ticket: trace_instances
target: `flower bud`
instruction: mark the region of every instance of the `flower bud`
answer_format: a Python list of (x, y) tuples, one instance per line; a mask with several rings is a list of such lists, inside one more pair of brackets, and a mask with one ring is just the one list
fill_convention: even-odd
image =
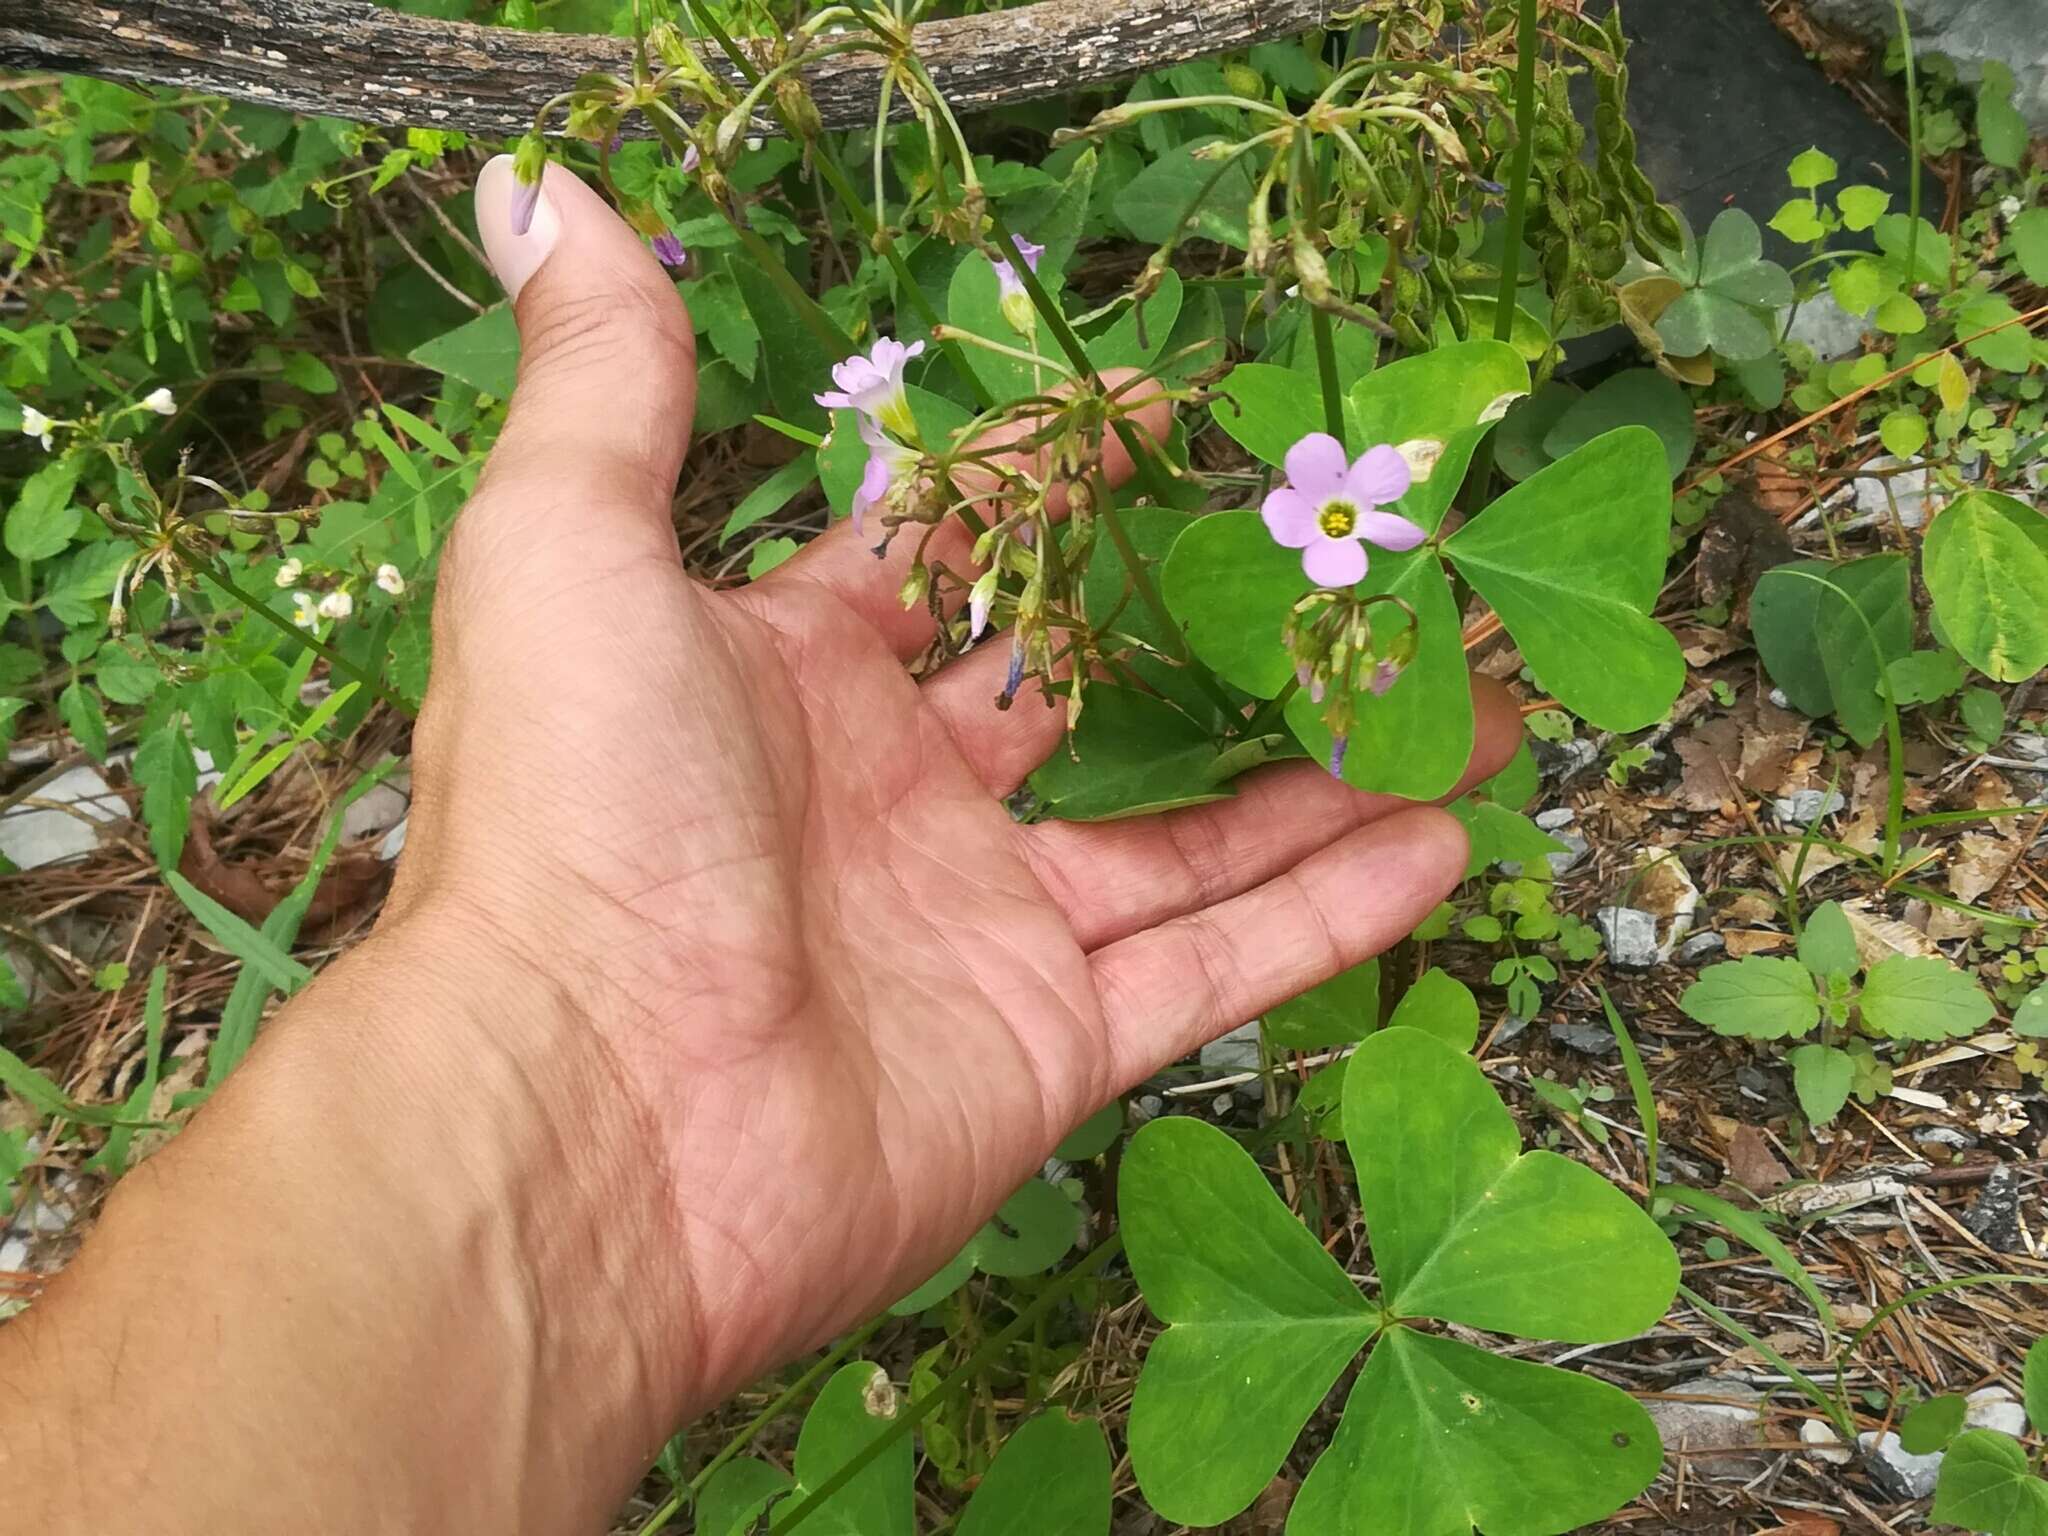
[(913, 564), (900, 589), (899, 594), (902, 605), (906, 610), (914, 608), (924, 601), (930, 589), (930, 569), (920, 560)]

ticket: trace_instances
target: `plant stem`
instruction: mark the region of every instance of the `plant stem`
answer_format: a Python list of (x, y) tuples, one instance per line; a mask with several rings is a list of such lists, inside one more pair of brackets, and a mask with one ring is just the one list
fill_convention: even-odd
[(197, 567), (198, 572), (242, 604), (246, 612), (263, 620), (325, 659), (333, 670), (349, 680), (357, 682), (368, 692), (397, 711), (409, 720), (415, 718), (412, 709), (373, 676), (359, 669), (328, 644), (290, 622), (237, 585), (225, 570), (215, 565)]
[(1922, 206), (1921, 130), (1915, 57), (1904, 0), (1893, 0), (1902, 51), (1906, 87), (1910, 153), (1911, 161), (1909, 189), (1909, 226), (1906, 245), (1907, 292), (1911, 292), (1918, 284), (1917, 248)]
[(760, 76), (723, 25), (710, 10), (698, 0), (686, 0), (692, 18), (713, 38), (747, 84), (751, 86), (758, 82)]
[(1535, 64), (1539, 41), (1536, 0), (1519, 0), (1517, 27), (1517, 52), (1515, 117), (1516, 141), (1511, 161), (1507, 205), (1504, 217), (1502, 254), (1494, 320), (1494, 339), (1503, 342), (1510, 340), (1519, 278), (1519, 263), (1533, 153), (1534, 122)]
[[(1324, 415), (1325, 431), (1336, 440), (1348, 456), (1349, 450), (1344, 420), (1343, 398), (1337, 372), (1331, 319), (1326, 309), (1310, 304), (1309, 309)], [(1311, 240), (1320, 230), (1321, 199), (1311, 136), (1303, 134), (1297, 138), (1299, 179), (1304, 205), (1295, 210), (1296, 221), (1306, 220), (1316, 227), (1305, 235)]]
[(890, 1446), (909, 1433), (990, 1364), (1078, 1284), (1122, 1251), (1123, 1239), (1119, 1232), (1106, 1239), (1053, 1281), (1004, 1328), (989, 1338), (969, 1359), (926, 1396), (906, 1404), (886, 1428), (830, 1476), (773, 1522), (768, 1536), (783, 1536), (849, 1483)]

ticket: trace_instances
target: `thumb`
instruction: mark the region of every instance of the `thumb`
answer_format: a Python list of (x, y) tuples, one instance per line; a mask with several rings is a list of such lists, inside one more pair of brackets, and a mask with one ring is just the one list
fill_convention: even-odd
[[(636, 561), (650, 554), (678, 561), (670, 507), (695, 408), (696, 372), (693, 328), (674, 285), (642, 241), (595, 192), (564, 166), (548, 164), (524, 229), (514, 220), (520, 193), (509, 155), (489, 161), (476, 184), (475, 211), (486, 253), (514, 305), (521, 345), (518, 379), (506, 424), (464, 517), (463, 563), (546, 562), (558, 580), (562, 567), (547, 555), (574, 551), (578, 566)], [(513, 573), (464, 570), (462, 584)]]

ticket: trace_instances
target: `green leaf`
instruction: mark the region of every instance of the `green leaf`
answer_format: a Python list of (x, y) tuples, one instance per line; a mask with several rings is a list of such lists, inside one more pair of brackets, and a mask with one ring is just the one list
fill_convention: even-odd
[(1660, 720), (1684, 683), (1684, 662), (1673, 636), (1649, 616), (1662, 584), (1671, 504), (1665, 451), (1654, 432), (1626, 426), (1606, 434), (1506, 492), (1445, 543), (1445, 553), (1499, 616), (1544, 689), (1581, 717), (1606, 730), (1631, 731)]
[(1062, 819), (1080, 821), (1113, 819), (1216, 800), (1234, 793), (1216, 774), (1218, 750), (1210, 732), (1170, 703), (1147, 693), (1099, 682), (1087, 691), (1085, 708), (1075, 729), (1030, 778), (1031, 789)]
[(1294, 604), (1310, 590), (1299, 552), (1277, 546), (1254, 511), (1225, 511), (1194, 519), (1174, 542), (1161, 573), (1162, 595), (1170, 611), (1185, 627), (1187, 640), (1195, 655), (1224, 680), (1260, 698), (1274, 698), (1293, 676), (1293, 666), (1282, 643), (1282, 632)]
[(693, 1511), (697, 1536), (751, 1536), (760, 1513), (792, 1484), (788, 1475), (770, 1464), (749, 1458), (735, 1458), (713, 1472), (696, 1498)]
[(1038, 1274), (1049, 1268), (1071, 1249), (1079, 1233), (1080, 1213), (1073, 1201), (1062, 1190), (1037, 1177), (1026, 1182), (977, 1233), (966, 1249), (976, 1267), (988, 1274), (1009, 1277)]
[(1089, 1161), (1105, 1152), (1122, 1135), (1125, 1128), (1125, 1109), (1122, 1100), (1118, 1099), (1105, 1106), (1073, 1130), (1056, 1146), (1054, 1156), (1069, 1163)]
[(289, 383), (309, 393), (320, 395), (332, 394), (339, 389), (339, 381), (327, 364), (313, 354), (297, 351), (284, 353), (281, 366), (281, 376)]
[(61, 692), (58, 699), (59, 714), (79, 747), (96, 760), (105, 762), (109, 747), (109, 733), (105, 718), (96, 695), (75, 678)]
[(1064, 1410), (1052, 1409), (1024, 1423), (1011, 1434), (980, 1481), (956, 1528), (957, 1536), (1108, 1536), (1111, 1514), (1111, 1458), (1102, 1430), (1093, 1421), (1070, 1418)]
[(501, 399), (509, 398), (515, 386), (520, 345), (516, 320), (510, 304), (503, 304), (414, 348), (408, 357), (415, 363), (466, 383), (481, 392)]
[[(1419, 653), (1384, 695), (1358, 695), (1342, 779), (1354, 789), (1431, 800), (1453, 789), (1470, 758), (1474, 739), (1474, 716), (1457, 609), (1436, 553), (1426, 545), (1398, 555), (1375, 552), (1361, 593), (1388, 592), (1410, 605), (1418, 619)], [(1290, 728), (1312, 759), (1327, 763), (1333, 742), (1319, 707), (1304, 688), (1292, 694), (1284, 714)]]
[(2032, 1038), (2048, 1037), (2048, 981), (2032, 990), (2015, 1008), (2012, 1015), (2014, 1032), (2019, 1035)]
[(1792, 186), (1805, 190), (1811, 190), (1832, 181), (1837, 174), (1838, 168), (1834, 159), (1816, 147), (1811, 147), (1795, 155), (1788, 167), (1788, 178)]
[(80, 476), (80, 464), (72, 458), (58, 458), (42, 465), (23, 482), (0, 535), (7, 553), (24, 562), (45, 559), (63, 552), (82, 521), (85, 508), (74, 504), (71, 496)]
[(1670, 477), (1675, 481), (1690, 458), (1697, 436), (1690, 397), (1680, 384), (1653, 368), (1638, 368), (1615, 373), (1570, 406), (1543, 440), (1543, 450), (1553, 459), (1563, 459), (1609, 431), (1626, 425), (1640, 425), (1655, 432), (1665, 451)]
[[(1680, 1208), (1689, 1210), (1719, 1226), (1763, 1255), (1811, 1304), (1822, 1325), (1826, 1347), (1831, 1349), (1838, 1328), (1831, 1304), (1813, 1276), (1770, 1229), (1763, 1216), (1711, 1193), (1678, 1185), (1663, 1185), (1658, 1193)], [(1819, 1047), (1803, 1047), (1799, 1049), (1823, 1049)]]
[(2005, 254), (2018, 262), (2023, 275), (2035, 285), (2048, 286), (2048, 207), (2034, 207), (2022, 211), (2008, 228), (2004, 249)]
[(1477, 1002), (1469, 987), (1439, 967), (1431, 967), (1404, 993), (1389, 1021), (1389, 1027), (1411, 1027), (1437, 1038), (1461, 1053), (1470, 1053), (1478, 1037), (1479, 1013)]
[(1930, 429), (1925, 417), (1919, 410), (1901, 407), (1890, 412), (1880, 421), (1879, 432), (1880, 438), (1887, 452), (1900, 459), (1911, 459), (1926, 445)]
[[(1134, 590), (1119, 545), (1107, 536), (1098, 536), (1082, 577), (1083, 606), (1091, 622), (1139, 642), (1157, 655), (1135, 650), (1125, 662), (1145, 684), (1198, 720), (1212, 720), (1216, 704), (1193, 680), (1189, 668), (1166, 659), (1174, 647), (1169, 628)], [(1147, 506), (1119, 507), (1117, 514), (1126, 535), (1157, 586), (1162, 583), (1161, 567), (1178, 537), (1194, 519), (1173, 507)]]
[(1806, 1034), (1820, 1022), (1820, 1004), (1811, 975), (1799, 961), (1786, 957), (1754, 955), (1708, 967), (1680, 998), (1681, 1010), (1721, 1034), (1773, 1039)]
[(1283, 466), (1286, 451), (1303, 436), (1322, 429), (1315, 398), (1306, 391), (1300, 374), (1292, 369), (1269, 364), (1245, 363), (1237, 365), (1220, 383), (1210, 409), (1217, 424), (1255, 458), (1277, 468)]
[(1940, 1466), (1931, 1516), (1935, 1521), (2002, 1536), (2048, 1536), (2048, 1484), (2032, 1475), (2026, 1451), (2013, 1439), (1996, 1431), (1973, 1429), (1956, 1436)]
[[(1203, 139), (1168, 150), (1117, 191), (1114, 201), (1115, 214), (1133, 236), (1147, 244), (1162, 245), (1181, 229), (1183, 238), (1204, 238), (1245, 250), (1249, 242), (1246, 211), (1255, 190), (1248, 156), (1241, 156), (1213, 182), (1218, 166), (1193, 157), (1196, 149), (1213, 140)], [(1192, 206), (1196, 211), (1184, 227), (1180, 221)]]
[(2003, 734), (2005, 721), (2004, 704), (1999, 694), (1987, 688), (1972, 687), (1964, 689), (1958, 701), (1958, 711), (1963, 723), (1970, 733), (1988, 745), (1996, 743)]
[(709, 272), (704, 278), (682, 285), (687, 311), (696, 330), (709, 338), (711, 346), (700, 354), (700, 365), (720, 358), (731, 364), (742, 377), (752, 380), (758, 370), (761, 334), (734, 279), (721, 261), (721, 270)]
[(1807, 244), (1821, 240), (1827, 234), (1827, 227), (1820, 218), (1813, 202), (1805, 198), (1794, 198), (1785, 202), (1769, 220), (1769, 227), (1796, 244)]
[(1864, 1027), (1887, 1038), (1928, 1041), (1971, 1034), (1989, 1021), (1995, 1011), (1992, 1001), (1968, 975), (1940, 957), (1890, 955), (1869, 970), (1858, 1001)]
[(1656, 323), (1656, 332), (1669, 356), (1686, 357), (1711, 350), (1730, 361), (1747, 361), (1763, 357), (1773, 350), (1776, 340), (1770, 328), (1754, 307), (1705, 288), (1687, 290), (1664, 311)]
[(1797, 560), (1768, 570), (1757, 582), (1751, 604), (1750, 625), (1767, 672), (1799, 711), (1814, 716), (1833, 713), (1853, 740), (1867, 747), (1882, 732), (1885, 715), (1878, 684), (1882, 669), (1911, 652), (1913, 624), (1908, 565), (1903, 555), (1877, 555), (1832, 566), (1817, 560)]
[(1830, 1124), (1846, 1102), (1854, 1077), (1854, 1061), (1846, 1052), (1829, 1045), (1815, 1043), (1795, 1047), (1786, 1057), (1793, 1069), (1795, 1094), (1809, 1123), (1818, 1127)]
[(2018, 324), (2020, 313), (2004, 296), (1988, 294), (1968, 302), (1957, 315), (1956, 325), (1959, 336), (1967, 338), (1962, 345), (1965, 354), (1993, 369), (2012, 374), (2025, 374), (2033, 365), (2035, 344), (2026, 326)]
[[(1018, 332), (1003, 313), (998, 278), (989, 257), (972, 250), (955, 267), (948, 292), (947, 319), (953, 327), (1008, 347), (1052, 357), (1054, 349), (1050, 336), (1040, 337), (1035, 316), (1032, 331)], [(1048, 393), (1063, 375), (965, 341), (958, 350), (994, 399), (1007, 400)]]
[(1925, 1456), (1941, 1450), (1963, 1429), (1967, 1407), (1966, 1399), (1958, 1394), (1943, 1394), (1920, 1402), (1905, 1414), (1899, 1423), (1898, 1432), (1902, 1448), (1910, 1455)]
[(831, 388), (831, 368), (842, 359), (828, 354), (814, 330), (792, 307), (788, 294), (753, 259), (733, 260), (728, 267), (763, 339), (762, 368), (766, 375), (768, 394), (778, 414), (798, 425), (811, 428), (820, 426), (827, 412), (815, 403), (814, 394)]
[(1465, 878), (1474, 878), (1494, 864), (1504, 860), (1543, 870), (1546, 855), (1568, 851), (1565, 845), (1536, 826), (1530, 818), (1492, 802), (1467, 795), (1448, 809), (1466, 828), (1468, 839), (1468, 864)]
[(1817, 907), (1807, 919), (1798, 943), (1798, 959), (1815, 977), (1824, 980), (1833, 973), (1852, 977), (1862, 968), (1853, 929), (1844, 910), (1838, 902), (1828, 901)]
[(940, 1302), (960, 1288), (975, 1271), (971, 1244), (964, 1248), (921, 1285), (888, 1309), (892, 1316), (915, 1316)]
[[(791, 1497), (800, 1499), (820, 1486), (866, 1447), (903, 1408), (886, 1371), (871, 1362), (855, 1361), (840, 1368), (827, 1381), (804, 1419), (793, 1458), (797, 1486)], [(843, 1536), (913, 1536), (913, 1438), (903, 1434), (807, 1517), (807, 1529)]]
[(1945, 638), (1976, 668), (1998, 681), (2022, 681), (2048, 665), (2048, 544), (2048, 518), (2010, 496), (1976, 490), (1959, 497), (1928, 527), (1923, 550), (1924, 577)]
[(1909, 213), (1889, 213), (1878, 218), (1873, 225), (1873, 233), (1880, 250), (1891, 259), (1897, 273), (1915, 282), (1946, 287), (1952, 252), (1948, 237), (1925, 218), (1920, 219), (1913, 253), (1914, 269), (1909, 275), (1906, 268), (1908, 240), (1915, 224)]
[(1880, 330), (1893, 335), (1915, 335), (1925, 329), (1927, 322), (1926, 313), (1916, 299), (1903, 292), (1892, 292), (1879, 304), (1873, 317), (1873, 324)]
[(298, 962), (269, 937), (201, 891), (177, 870), (164, 870), (163, 877), (181, 901), (222, 946), (264, 977), (272, 987), (291, 993), (312, 979), (312, 971)]
[(1131, 1407), (1128, 1429), (1131, 1464), (1148, 1502), (1165, 1520), (1199, 1526), (1216, 1525), (1242, 1511), (1269, 1483), (1305, 1423), (1345, 1367), (1378, 1328), (1378, 1317), (1335, 1261), (1283, 1205), (1251, 1158), (1223, 1132), (1186, 1116), (1150, 1121), (1127, 1143), (1119, 1184), (1119, 1205), (1130, 1263), (1148, 1304), (1167, 1328), (1149, 1347)]
[(1377, 1028), (1380, 1005), (1380, 975), (1378, 959), (1371, 959), (1344, 971), (1305, 993), (1266, 1012), (1261, 1025), (1269, 1042), (1279, 1049), (1302, 1051), (1354, 1043)]
[(2048, 1338), (2037, 1338), (2028, 1350), (2023, 1366), (2023, 1394), (2028, 1420), (2037, 1435), (2043, 1433), (2043, 1426), (2048, 1426)]
[(2013, 104), (2015, 81), (2012, 71), (2002, 59), (1988, 58), (1983, 62), (1976, 100), (1976, 123), (1979, 145), (1985, 159), (1995, 165), (2011, 169), (2019, 168), (2028, 146), (2029, 131), (2026, 119)]
[[(1183, 289), (1179, 275), (1170, 269), (1164, 273), (1159, 288), (1143, 305), (1129, 304), (1109, 329), (1086, 344), (1085, 353), (1096, 369), (1147, 367), (1160, 355), (1178, 319), (1182, 305)], [(1139, 338), (1142, 307), (1143, 341)]]
[(1461, 1536), (1475, 1527), (1504, 1536), (1564, 1531), (1599, 1520), (1624, 1505), (1655, 1478), (1662, 1450), (1654, 1422), (1628, 1394), (1596, 1379), (1532, 1362), (1501, 1358), (1453, 1339), (1396, 1328), (1379, 1343), (1350, 1394), (1336, 1435), (1303, 1484), (1287, 1523), (1288, 1536)]
[[(1345, 401), (1353, 454), (1382, 442), (1403, 448), (1412, 466), (1429, 465), (1427, 475), (1418, 474), (1395, 508), (1434, 534), (1464, 479), (1474, 451), (1489, 430), (1530, 387), (1529, 365), (1507, 344), (1484, 340), (1449, 344), (1378, 368), (1353, 385)], [(1295, 436), (1312, 429), (1314, 399), (1303, 395), (1298, 377), (1293, 384)]]
[(1537, 387), (1533, 394), (1515, 403), (1500, 422), (1494, 437), (1496, 464), (1511, 481), (1523, 481), (1553, 461), (1543, 444), (1551, 429), (1585, 392), (1561, 380), (1549, 379)]
[(1828, 279), (1830, 292), (1843, 309), (1853, 315), (1864, 316), (1886, 297), (1891, 281), (1883, 267), (1870, 257), (1857, 257), (1849, 261), (1839, 263), (1830, 271)]
[(1668, 1241), (1638, 1205), (1593, 1170), (1549, 1151), (1520, 1152), (1518, 1128), (1473, 1061), (1448, 1044), (1414, 1029), (1388, 1028), (1362, 1042), (1345, 1074), (1344, 1121), (1387, 1309), (1397, 1317), (1430, 1317), (1532, 1338), (1588, 1343), (1626, 1337), (1651, 1325), (1667, 1309), (1677, 1285), (1678, 1261)]
[(1837, 190), (1836, 202), (1841, 214), (1844, 228), (1858, 232), (1870, 229), (1889, 206), (1891, 194), (1883, 189), (1866, 184), (1852, 184)]
[(1932, 702), (1949, 697), (1961, 688), (1965, 675), (1963, 664), (1952, 650), (1926, 650), (1915, 652), (1890, 664), (1885, 671), (1896, 703), (1901, 707)]
[(753, 488), (734, 508), (720, 534), (721, 544), (778, 512), (818, 477), (817, 454), (807, 449), (776, 470)]
[(134, 777), (143, 787), (143, 810), (152, 848), (161, 869), (177, 869), (188, 831), (190, 802), (197, 789), (198, 769), (190, 744), (175, 715), (167, 725), (144, 736), (138, 744), (133, 764)]

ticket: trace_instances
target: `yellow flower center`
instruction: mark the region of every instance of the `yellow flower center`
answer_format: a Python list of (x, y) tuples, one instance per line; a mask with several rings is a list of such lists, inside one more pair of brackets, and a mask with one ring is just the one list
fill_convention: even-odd
[(1318, 526), (1325, 535), (1332, 538), (1341, 538), (1351, 535), (1357, 523), (1357, 509), (1347, 502), (1334, 500), (1324, 504), (1318, 515)]

